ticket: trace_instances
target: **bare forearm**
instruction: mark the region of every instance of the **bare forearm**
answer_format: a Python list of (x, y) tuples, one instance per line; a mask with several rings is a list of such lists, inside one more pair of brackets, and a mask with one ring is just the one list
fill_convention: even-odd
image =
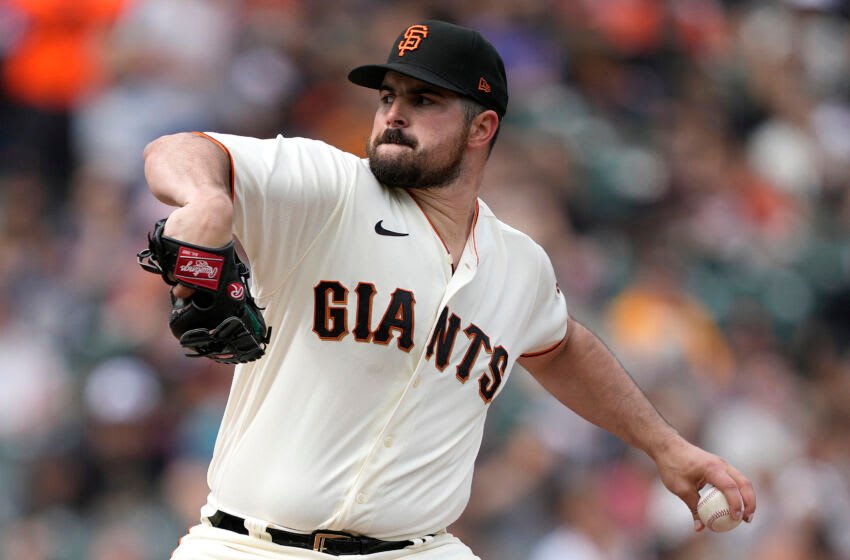
[(163, 203), (180, 207), (170, 215), (166, 228), (166, 234), (196, 244), (208, 246), (220, 246), (229, 242), (232, 236), (232, 204), (229, 191), (230, 163), (225, 153), (208, 139), (196, 135), (184, 133), (159, 138), (147, 146), (144, 153), (145, 161), (145, 176), (152, 193)]
[(564, 404), (584, 418), (617, 436), (627, 443), (644, 451), (654, 457), (681, 437), (661, 416), (613, 355), (595, 335), (576, 321), (570, 325), (574, 330), (563, 348), (557, 355), (542, 367), (533, 363), (522, 363), (548, 391)]
[(548, 355), (523, 359), (521, 363), (544, 387), (564, 404), (586, 419), (616, 435), (629, 444), (644, 451), (655, 461), (662, 481), (666, 487), (684, 501), (692, 513), (695, 530), (701, 530), (705, 527), (698, 517), (697, 506), (700, 488), (707, 483), (719, 488), (733, 508), (734, 515), (750, 521), (756, 507), (755, 494), (750, 480), (720, 457), (705, 451), (687, 442), (661, 416), (613, 355), (595, 335), (571, 319), (569, 338)]

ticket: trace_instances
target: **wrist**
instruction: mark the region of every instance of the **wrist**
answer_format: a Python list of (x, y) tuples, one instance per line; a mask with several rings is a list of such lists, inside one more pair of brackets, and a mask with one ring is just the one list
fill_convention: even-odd
[(232, 241), (233, 213), (233, 205), (226, 193), (206, 193), (200, 196), (191, 197), (185, 204), (173, 212), (168, 218), (164, 231), (164, 235), (195, 245), (209, 247), (221, 247)]
[(639, 447), (651, 458), (657, 462), (658, 458), (667, 454), (672, 450), (689, 444), (672, 426), (667, 425), (664, 429), (652, 434), (643, 441)]

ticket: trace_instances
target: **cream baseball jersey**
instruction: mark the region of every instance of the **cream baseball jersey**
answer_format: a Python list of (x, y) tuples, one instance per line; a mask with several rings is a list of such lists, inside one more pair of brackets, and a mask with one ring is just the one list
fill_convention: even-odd
[(455, 271), (448, 250), (420, 207), (407, 191), (382, 187), (369, 170), (368, 161), (313, 140), (280, 137), (264, 140), (209, 133), (230, 155), (233, 164), (234, 232), (250, 260), (254, 293), (273, 335), (263, 359), (237, 367), (208, 475), (210, 492), (207, 510), (214, 508), (295, 531), (341, 530), (387, 540), (401, 540), (438, 532), (457, 519), (466, 505), (487, 410), (502, 389), (517, 358), (553, 349), (566, 335), (567, 309), (546, 253), (528, 237), (500, 222), (480, 200), (472, 231)]

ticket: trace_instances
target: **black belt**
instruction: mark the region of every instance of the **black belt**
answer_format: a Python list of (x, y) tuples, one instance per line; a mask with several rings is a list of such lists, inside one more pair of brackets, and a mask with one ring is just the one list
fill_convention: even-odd
[[(266, 530), (271, 536), (272, 542), (279, 545), (307, 549), (333, 555), (363, 555), (401, 549), (414, 544), (414, 541), (386, 541), (373, 538), (357, 536), (338, 531), (318, 530), (308, 534), (290, 532), (268, 526)], [(244, 535), (249, 534), (242, 518), (219, 510), (212, 516), (208, 518), (212, 526)]]

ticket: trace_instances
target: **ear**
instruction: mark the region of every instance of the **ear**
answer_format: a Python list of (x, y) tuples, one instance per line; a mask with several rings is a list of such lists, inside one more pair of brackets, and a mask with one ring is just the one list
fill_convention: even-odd
[(470, 132), (468, 140), (468, 146), (472, 148), (484, 147), (488, 147), (491, 140), (496, 133), (500, 124), (500, 120), (496, 112), (492, 110), (486, 110), (476, 116), (470, 124)]

